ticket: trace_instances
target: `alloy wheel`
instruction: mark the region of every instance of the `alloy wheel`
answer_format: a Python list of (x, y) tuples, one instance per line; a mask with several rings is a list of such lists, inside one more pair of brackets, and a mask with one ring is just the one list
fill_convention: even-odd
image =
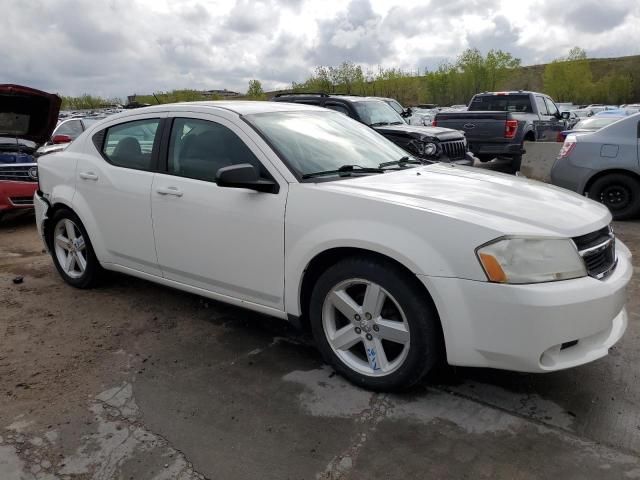
[(54, 232), (54, 251), (59, 264), (65, 274), (72, 278), (77, 279), (83, 275), (87, 267), (87, 253), (86, 244), (82, 232), (74, 222), (67, 218), (62, 218), (56, 225)]
[(410, 335), (409, 326), (404, 312), (394, 297), (386, 290), (376, 283), (362, 279), (350, 279), (341, 282), (333, 287), (325, 297), (322, 313), (322, 325), (327, 341), (334, 352), (346, 366), (362, 374), (370, 376), (382, 376), (390, 374), (401, 367), (408, 354), (410, 346)]

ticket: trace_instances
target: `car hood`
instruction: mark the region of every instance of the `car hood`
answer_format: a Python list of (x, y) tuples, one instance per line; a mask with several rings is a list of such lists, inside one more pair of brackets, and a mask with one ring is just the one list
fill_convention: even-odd
[(428, 166), (387, 173), (318, 184), (322, 188), (327, 188), (346, 193), (428, 210), (490, 228), (501, 234), (518, 234), (572, 237), (589, 233), (603, 227), (611, 221), (611, 214), (603, 205), (564, 189), (524, 178), (477, 168), (435, 164)]
[(463, 133), (457, 130), (447, 128), (402, 124), (397, 125), (387, 125), (374, 127), (375, 130), (385, 135), (406, 136), (425, 141), (430, 140), (437, 140), (442, 141), (463, 139), (464, 137)]
[(5, 136), (32, 141), (41, 144), (49, 139), (56, 125), (61, 104), (61, 99), (57, 95), (18, 85), (0, 84), (0, 136)]

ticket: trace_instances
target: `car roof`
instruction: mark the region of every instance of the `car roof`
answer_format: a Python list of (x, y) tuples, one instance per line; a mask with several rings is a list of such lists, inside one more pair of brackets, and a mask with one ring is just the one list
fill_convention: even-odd
[[(324, 98), (325, 100), (353, 102), (378, 101), (382, 102), (391, 101), (398, 101), (392, 98), (368, 96), (337, 94), (297, 93), (288, 94), (281, 94), (276, 98), (281, 99), (285, 98), (306, 99), (315, 99)], [(283, 99), (278, 101), (283, 102)]]
[(132, 109), (122, 113), (111, 116), (108, 118), (122, 118), (146, 113), (176, 111), (185, 111), (196, 110), (200, 112), (213, 111), (221, 109), (235, 113), (239, 115), (246, 115), (260, 113), (265, 113), (291, 111), (327, 111), (319, 107), (297, 103), (262, 101), (249, 101), (235, 100), (233, 101), (211, 101), (187, 102), (164, 104)]

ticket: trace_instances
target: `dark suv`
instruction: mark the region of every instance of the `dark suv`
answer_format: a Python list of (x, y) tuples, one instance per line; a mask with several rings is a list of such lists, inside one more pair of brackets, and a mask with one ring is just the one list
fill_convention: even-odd
[(299, 103), (324, 107), (344, 114), (371, 127), (396, 144), (416, 157), (433, 162), (446, 162), (472, 166), (475, 159), (473, 155), (469, 152), (464, 134), (459, 131), (446, 128), (408, 125), (402, 117), (387, 103), (380, 98), (345, 95), (332, 95), (321, 93), (282, 93), (275, 96), (272, 101), (282, 102)]

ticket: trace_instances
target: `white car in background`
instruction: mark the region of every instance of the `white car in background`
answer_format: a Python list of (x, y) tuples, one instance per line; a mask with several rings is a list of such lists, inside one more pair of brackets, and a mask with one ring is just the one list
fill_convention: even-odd
[(403, 388), (418, 382), (441, 358), (458, 365), (542, 372), (577, 366), (601, 357), (623, 336), (627, 323), (625, 289), (632, 275), (631, 253), (610, 231), (611, 215), (604, 206), (566, 190), (485, 170), (438, 164), (427, 166), (367, 126), (331, 110), (291, 103), (233, 101), (160, 105), (116, 115), (88, 129), (63, 152), (46, 155), (40, 159), (40, 189), (35, 198), (37, 227), (63, 280), (81, 289), (94, 285), (103, 269), (113, 270), (267, 314), (309, 325), (322, 356), (340, 373), (358, 385), (383, 391)]

